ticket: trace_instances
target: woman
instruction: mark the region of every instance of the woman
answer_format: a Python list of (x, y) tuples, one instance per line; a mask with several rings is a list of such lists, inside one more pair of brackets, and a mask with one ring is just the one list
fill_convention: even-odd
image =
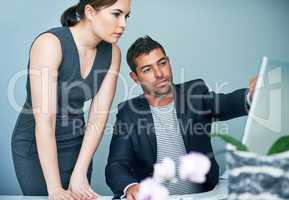
[[(91, 189), (90, 184), (93, 156), (101, 140), (111, 105), (115, 92), (121, 57), (119, 48), (115, 44), (120, 38), (126, 27), (126, 20), (129, 14), (131, 0), (81, 0), (78, 4), (66, 10), (61, 17), (62, 27), (50, 29), (37, 37), (31, 47), (28, 67), (27, 90), (27, 99), (18, 118), (13, 132), (12, 143), (13, 159), (17, 178), (24, 195), (49, 195), (49, 199), (79, 199), (96, 198), (97, 194)], [(85, 126), (83, 112), (83, 103), (92, 98), (87, 122)]]

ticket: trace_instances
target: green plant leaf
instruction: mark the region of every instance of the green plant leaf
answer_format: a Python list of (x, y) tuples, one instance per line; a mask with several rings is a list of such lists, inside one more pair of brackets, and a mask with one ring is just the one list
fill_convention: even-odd
[(267, 155), (271, 155), (281, 153), (289, 150), (289, 135), (285, 136), (283, 136), (278, 139), (272, 146), (268, 152)]
[(232, 137), (227, 134), (219, 134), (213, 133), (215, 134), (211, 134), (211, 138), (216, 137), (221, 139), (227, 143), (228, 143), (236, 147), (237, 150), (242, 151), (249, 151), (247, 147), (236, 139)]

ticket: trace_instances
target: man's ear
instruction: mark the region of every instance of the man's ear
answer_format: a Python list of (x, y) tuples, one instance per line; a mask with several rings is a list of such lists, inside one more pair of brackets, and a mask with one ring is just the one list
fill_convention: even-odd
[(130, 76), (136, 84), (139, 84), (139, 80), (137, 74), (134, 72), (130, 72)]

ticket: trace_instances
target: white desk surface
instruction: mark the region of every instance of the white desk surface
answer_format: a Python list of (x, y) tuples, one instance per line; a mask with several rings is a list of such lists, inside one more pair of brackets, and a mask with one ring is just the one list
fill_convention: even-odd
[[(225, 200), (227, 196), (227, 188), (228, 184), (226, 180), (220, 180), (219, 184), (215, 187), (215, 189), (209, 192), (201, 193), (198, 194), (186, 195), (170, 196), (169, 200)], [(20, 196), (0, 196), (0, 200), (47, 200), (47, 197), (40, 197)], [(113, 198), (110, 196), (102, 196), (98, 199), (101, 200), (110, 200)]]

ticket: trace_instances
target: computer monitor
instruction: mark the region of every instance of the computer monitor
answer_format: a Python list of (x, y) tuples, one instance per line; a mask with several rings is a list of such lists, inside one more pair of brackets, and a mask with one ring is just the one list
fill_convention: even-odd
[(244, 133), (243, 142), (248, 147), (250, 151), (264, 155), (266, 155), (274, 142), (280, 137), (285, 135), (289, 135), (289, 62), (268, 59), (266, 56), (262, 60), (261, 68), (259, 73), (254, 96), (249, 113)]

